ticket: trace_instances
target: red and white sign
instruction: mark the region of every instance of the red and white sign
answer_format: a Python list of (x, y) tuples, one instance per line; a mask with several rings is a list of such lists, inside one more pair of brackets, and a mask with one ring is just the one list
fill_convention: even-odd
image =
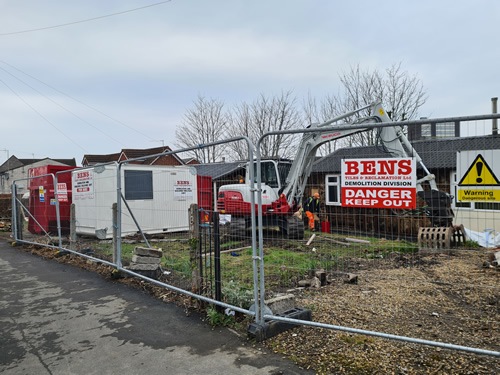
[(59, 202), (68, 202), (67, 188), (66, 183), (58, 183), (57, 186), (57, 197)]
[(189, 181), (176, 181), (174, 185), (174, 200), (184, 201), (185, 200), (192, 200), (193, 198), (193, 186), (191, 182)]
[(411, 209), (416, 208), (416, 163), (415, 159), (409, 158), (393, 158), (389, 159), (347, 159), (342, 161), (342, 180), (341, 185), (342, 207), (364, 207), (406, 209)]
[(72, 177), (72, 185), (73, 199), (77, 200), (78, 199), (94, 199), (94, 185), (93, 170), (87, 170), (85, 171), (75, 172)]

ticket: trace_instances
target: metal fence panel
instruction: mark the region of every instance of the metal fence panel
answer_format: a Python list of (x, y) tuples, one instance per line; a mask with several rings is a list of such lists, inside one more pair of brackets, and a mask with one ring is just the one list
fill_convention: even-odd
[[(201, 176), (209, 175), (209, 165), (190, 168), (154, 168), (137, 164), (141, 159), (58, 172), (14, 182), (12, 206), (14, 240), (58, 248), (114, 267), (129, 274), (206, 302), (252, 315), (260, 323), (272, 318), (286, 320), (272, 315), (262, 302), (283, 293), (294, 295), (298, 305), (313, 309), (313, 322), (300, 322), (318, 327), (353, 332), (498, 356), (500, 348), (496, 339), (500, 332), (499, 289), (497, 281), (498, 265), (494, 248), (500, 246), (500, 208), (497, 198), (500, 173), (497, 154), (500, 144), (498, 136), (481, 136), (474, 132), (486, 127), (487, 115), (474, 118), (455, 118), (436, 120), (434, 124), (458, 122), (466, 137), (437, 140), (437, 130), (430, 130), (431, 138), (414, 141), (413, 145), (435, 177), (437, 187), (460, 199), (453, 199), (454, 224), (465, 226), (468, 242), (430, 249), (419, 243), (422, 227), (433, 226), (425, 201), (418, 201), (417, 208), (403, 210), (368, 207), (343, 207), (340, 203), (342, 174), (339, 165), (344, 159), (373, 157), (373, 147), (341, 150), (315, 163), (304, 190), (304, 199), (316, 192), (321, 196), (321, 209), (312, 232), (304, 213), (297, 210), (292, 220), (266, 221), (271, 211), (263, 212), (262, 165), (257, 151), (257, 177), (251, 172), (247, 181), (237, 165), (207, 188)], [(248, 186), (250, 204), (229, 216), (217, 200), (227, 184)], [(159, 275), (132, 266), (142, 256), (134, 251), (136, 247), (161, 251)], [(22, 183), (30, 187), (28, 197), (17, 196), (16, 185)], [(289, 239), (293, 223), (294, 229), (305, 227), (303, 240), (301, 230)], [(242, 141), (249, 143), (249, 160), (253, 160), (253, 145), (243, 136)], [(426, 125), (422, 120), (400, 125)], [(225, 193), (231, 200), (238, 201), (239, 197)], [(342, 126), (332, 127), (332, 131), (343, 130)], [(199, 203), (193, 213), (192, 203)], [(388, 126), (380, 123), (372, 128)], [(256, 206), (259, 219), (256, 223)]]
[[(261, 265), (261, 299), (269, 299), (281, 293), (292, 295), (298, 305), (312, 309), (313, 322), (300, 322), (306, 325), (450, 348), (495, 356), (500, 356), (500, 348), (496, 339), (500, 334), (500, 323), (498, 271), (493, 254), (500, 238), (500, 205), (493, 200), (471, 201), (453, 199), (454, 225), (463, 225), (468, 236), (466, 242), (452, 239), (447, 246), (425, 247), (419, 240), (421, 228), (433, 226), (427, 203), (419, 198), (415, 209), (382, 209), (371, 207), (341, 207), (341, 164), (342, 160), (382, 157), (375, 146), (340, 149), (317, 162), (308, 180), (302, 202), (315, 193), (320, 194), (321, 208), (312, 231), (304, 212), (294, 212), (304, 220), (305, 239), (291, 239), (265, 226), (265, 207), (259, 206), (259, 227), (265, 228), (260, 233), (259, 252), (264, 256)], [(433, 175), (438, 188), (458, 198), (465, 194), (459, 190), (486, 191), (478, 194), (497, 196), (500, 186), (493, 178), (500, 172), (500, 137), (493, 135), (477, 135), (473, 130), (487, 127), (485, 116), (436, 120), (437, 125), (459, 122), (461, 129), (468, 132), (468, 137), (450, 138), (425, 137), (411, 142)], [(462, 186), (459, 181), (469, 172), (475, 186)], [(261, 318), (288, 321), (284, 317), (262, 312)], [(418, 167), (418, 178), (424, 175), (425, 169)], [(258, 173), (258, 188), (262, 192), (261, 177)], [(332, 127), (332, 133), (344, 127)], [(413, 125), (425, 125), (423, 120)], [(373, 128), (393, 125), (381, 124)]]

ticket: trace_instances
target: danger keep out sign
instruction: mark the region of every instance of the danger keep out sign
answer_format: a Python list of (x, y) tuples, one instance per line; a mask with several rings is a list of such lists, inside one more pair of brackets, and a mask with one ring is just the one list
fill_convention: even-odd
[(409, 158), (392, 158), (390, 159), (347, 159), (342, 161), (342, 174), (341, 191), (342, 207), (362, 207), (411, 209), (416, 208), (416, 163), (415, 159)]

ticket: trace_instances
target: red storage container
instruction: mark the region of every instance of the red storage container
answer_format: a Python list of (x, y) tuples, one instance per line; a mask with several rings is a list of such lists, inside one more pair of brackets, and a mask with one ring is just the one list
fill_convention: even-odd
[[(29, 193), (29, 214), (28, 230), (33, 234), (57, 233), (57, 218), (55, 194), (54, 183), (54, 178), (49, 175), (62, 171), (74, 169), (77, 167), (49, 165), (34, 168), (30, 168), (29, 173), (30, 180), (28, 185)], [(71, 189), (72, 185), (71, 172), (58, 174), (58, 184), (65, 184), (67, 192), (67, 198), (60, 194), (59, 201), (61, 227), (62, 233), (68, 233), (70, 227), (69, 223), (70, 219), (70, 208), (72, 201)], [(61, 193), (62, 185), (58, 192)]]
[(198, 207), (200, 211), (200, 219), (202, 223), (207, 222), (211, 220), (212, 204), (213, 200), (212, 189), (212, 178), (209, 176), (204, 176), (198, 175), (197, 178), (198, 203)]

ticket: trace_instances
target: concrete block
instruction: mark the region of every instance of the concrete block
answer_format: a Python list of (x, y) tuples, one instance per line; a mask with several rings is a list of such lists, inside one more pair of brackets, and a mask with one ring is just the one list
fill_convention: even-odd
[(134, 254), (141, 256), (145, 256), (152, 257), (160, 258), (163, 256), (163, 252), (161, 250), (144, 247), (137, 246), (134, 250)]
[(281, 295), (271, 299), (265, 301), (265, 303), (271, 310), (275, 314), (279, 314), (284, 312), (295, 308), (295, 296), (292, 294), (285, 295)]
[(153, 271), (158, 269), (158, 265), (156, 264), (144, 264), (132, 263), (128, 268), (129, 270), (136, 271)]
[[(248, 326), (247, 334), (258, 342), (263, 341), (280, 333), (295, 327), (299, 325), (297, 324), (289, 323), (272, 320), (266, 320), (264, 324), (253, 323)], [(312, 319), (312, 313), (310, 309), (306, 309), (299, 307), (297, 307), (291, 310), (286, 311), (280, 314), (274, 314), (274, 315), (287, 318), (311, 321)]]
[(151, 257), (147, 257), (143, 256), (133, 255), (132, 260), (133, 263), (142, 264), (160, 264), (161, 260), (161, 258)]

